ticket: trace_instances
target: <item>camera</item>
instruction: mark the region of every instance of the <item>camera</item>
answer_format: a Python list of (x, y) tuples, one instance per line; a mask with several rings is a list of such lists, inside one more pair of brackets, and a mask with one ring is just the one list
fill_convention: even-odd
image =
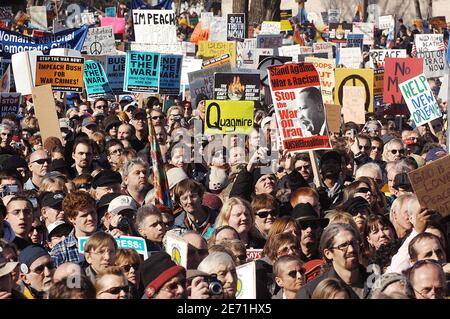
[(181, 117), (182, 119), (181, 115), (177, 114), (178, 115), (173, 115), (173, 121), (177, 122), (181, 121)]
[(126, 217), (122, 217), (119, 221), (116, 227), (114, 227), (125, 233), (128, 233), (130, 228), (130, 220)]
[(2, 196), (13, 195), (17, 193), (18, 193), (19, 189), (18, 190), (18, 185), (4, 185), (3, 187)]
[(213, 274), (208, 277), (205, 277), (205, 281), (208, 285), (209, 293), (211, 295), (221, 295), (223, 292), (223, 287), (221, 282), (217, 279), (217, 275), (215, 274)]

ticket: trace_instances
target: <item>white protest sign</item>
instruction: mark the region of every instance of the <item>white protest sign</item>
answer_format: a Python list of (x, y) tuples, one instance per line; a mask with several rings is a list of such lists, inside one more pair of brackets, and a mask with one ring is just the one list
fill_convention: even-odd
[(267, 34), (280, 34), (281, 28), (281, 22), (277, 21), (263, 21), (261, 27), (260, 35)]
[(28, 8), (30, 19), (31, 27), (34, 28), (42, 30), (47, 30), (48, 25), (47, 24), (47, 10), (46, 6), (32, 6)]
[(227, 18), (225, 17), (214, 17), (214, 19), (211, 23), (209, 29), (209, 41), (215, 41), (219, 42), (223, 41), (227, 41)]
[(290, 46), (283, 46), (278, 48), (279, 57), (280, 56), (288, 56), (292, 57), (292, 61), (294, 62), (298, 62), (298, 55), (302, 53), (303, 53), (301, 49), (300, 45), (292, 45)]
[(90, 28), (83, 46), (82, 51), (86, 51), (90, 55), (113, 55), (116, 53), (115, 44), (115, 40), (112, 26), (106, 26), (102, 27)]
[(344, 122), (353, 122), (357, 124), (365, 124), (365, 111), (364, 107), (365, 97), (365, 92), (364, 87), (358, 86), (343, 86), (343, 102), (342, 111), (344, 118)]
[(236, 270), (238, 279), (236, 295), (236, 299), (256, 299), (256, 264), (253, 260), (253, 262), (247, 263), (243, 265), (236, 267)]
[(12, 66), (16, 89), (16, 91), (21, 93), (23, 95), (27, 95), (32, 94), (32, 88), (34, 87), (36, 71), (36, 57), (44, 54), (40, 51), (35, 51), (26, 51), (17, 53), (12, 56), (11, 60)]
[(202, 59), (188, 58), (184, 57), (182, 65), (181, 85), (187, 85), (189, 84), (188, 73), (193, 72), (200, 70), (201, 70), (203, 61)]
[(131, 42), (130, 47), (132, 51), (151, 52), (161, 53), (168, 54), (179, 54), (179, 55), (183, 54), (182, 42), (177, 43), (167, 44), (159, 44), (141, 43)]
[(138, 43), (165, 44), (177, 42), (176, 29), (176, 16), (173, 10), (133, 10), (133, 22), (135, 34), (135, 41)]
[(435, 51), (442, 50), (444, 49), (443, 34), (416, 34), (414, 38), (417, 53), (418, 52), (431, 51)]
[(422, 125), (442, 116), (442, 114), (432, 92), (427, 80), (425, 73), (417, 76), (399, 84), (399, 87), (405, 100), (411, 114), (411, 118), (416, 126)]
[(167, 233), (165, 240), (165, 246), (166, 252), (170, 255), (172, 260), (178, 265), (182, 266), (187, 269), (188, 246), (188, 242), (176, 235), (171, 233)]
[(371, 64), (369, 65), (373, 68), (384, 68), (384, 64), (385, 58), (406, 58), (407, 54), (406, 49), (381, 49), (377, 50), (373, 49), (374, 50), (370, 50), (370, 54), (369, 55)]
[(340, 21), (341, 10), (339, 9), (329, 9), (328, 12), (328, 24), (333, 23), (339, 23)]
[(443, 76), (448, 73), (448, 65), (446, 59), (446, 55), (444, 50), (437, 51), (427, 51), (417, 52), (417, 58), (423, 58), (424, 62), (424, 73), (428, 78), (439, 77)]
[(361, 50), (359, 47), (352, 47), (348, 48), (341, 48), (340, 51), (340, 57), (339, 64), (341, 64), (348, 68), (353, 68), (357, 69), (359, 68), (362, 61), (362, 57)]
[(82, 57), (81, 54), (81, 52), (77, 50), (65, 48), (54, 48), (50, 50), (50, 56), (57, 56), (76, 57)]
[(389, 30), (394, 28), (395, 27), (395, 23), (394, 19), (392, 15), (387, 15), (383, 16), (380, 16), (378, 19), (378, 28), (381, 30), (389, 29)]
[(357, 22), (353, 22), (353, 31), (351, 31), (355, 34), (362, 34), (364, 35), (363, 40), (363, 44), (366, 45), (372, 45), (374, 42), (374, 24), (372, 23)]

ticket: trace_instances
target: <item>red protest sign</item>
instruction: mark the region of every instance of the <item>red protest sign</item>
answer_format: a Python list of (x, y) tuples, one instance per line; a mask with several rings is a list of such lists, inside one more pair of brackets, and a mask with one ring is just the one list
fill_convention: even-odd
[(384, 79), (383, 102), (387, 103), (404, 104), (405, 102), (400, 91), (399, 84), (407, 80), (419, 75), (423, 72), (423, 58), (385, 58), (385, 74)]

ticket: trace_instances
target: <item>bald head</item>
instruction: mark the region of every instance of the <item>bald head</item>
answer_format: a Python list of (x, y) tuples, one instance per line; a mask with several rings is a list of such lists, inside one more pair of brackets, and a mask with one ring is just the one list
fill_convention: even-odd
[(188, 269), (196, 269), (200, 263), (208, 254), (208, 249), (206, 240), (200, 235), (194, 232), (188, 231), (181, 237), (189, 243), (188, 254)]
[(40, 149), (35, 151), (30, 155), (29, 162), (31, 163), (37, 160), (42, 159), (48, 158), (48, 156), (45, 150)]
[(81, 266), (75, 263), (68, 262), (60, 265), (55, 271), (55, 272), (53, 276), (53, 280), (56, 284), (56, 282), (60, 282), (66, 279), (67, 278), (72, 283), (76, 283), (77, 278), (78, 278), (84, 273), (82, 270)]

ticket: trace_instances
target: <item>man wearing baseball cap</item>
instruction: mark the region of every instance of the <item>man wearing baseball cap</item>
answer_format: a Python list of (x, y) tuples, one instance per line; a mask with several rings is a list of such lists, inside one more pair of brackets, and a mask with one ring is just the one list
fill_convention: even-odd
[(132, 235), (132, 226), (138, 206), (134, 199), (130, 196), (122, 195), (115, 198), (111, 201), (105, 214), (103, 220), (103, 224), (107, 230), (114, 236), (125, 235)]
[(58, 220), (63, 221), (65, 217), (64, 211), (62, 209), (62, 203), (65, 196), (64, 192), (46, 192), (42, 194), (41, 201), (41, 215), (45, 223), (46, 227)]
[(64, 240), (70, 233), (73, 229), (72, 225), (62, 220), (56, 220), (56, 221), (52, 223), (47, 226), (47, 246), (51, 249), (60, 242)]

